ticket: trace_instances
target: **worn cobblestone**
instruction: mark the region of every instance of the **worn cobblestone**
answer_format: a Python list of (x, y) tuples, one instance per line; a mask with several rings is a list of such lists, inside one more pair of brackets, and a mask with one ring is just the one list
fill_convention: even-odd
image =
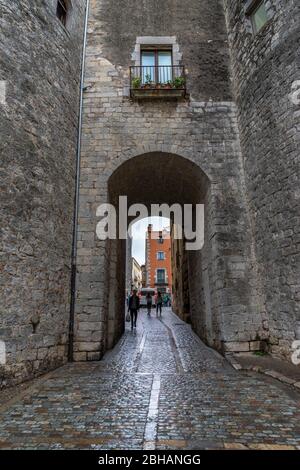
[(128, 329), (114, 350), (108, 353), (101, 362), (69, 364), (52, 373), (21, 395), (12, 396), (11, 401), (0, 405), (0, 449), (130, 449), (155, 448), (159, 449), (266, 448), (295, 448), (300, 445), (299, 394), (271, 378), (263, 377), (252, 372), (243, 373), (235, 371), (220, 355), (205, 346), (188, 326), (166, 308), (161, 320), (154, 317), (148, 319), (145, 311), (140, 313), (137, 330), (132, 333)]

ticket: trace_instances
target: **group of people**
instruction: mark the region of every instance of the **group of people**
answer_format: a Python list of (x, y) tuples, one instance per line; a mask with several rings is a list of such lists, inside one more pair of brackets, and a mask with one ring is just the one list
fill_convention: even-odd
[[(127, 302), (128, 304), (128, 313), (130, 313), (131, 329), (136, 328), (137, 318), (140, 307), (140, 299), (135, 288), (132, 293), (129, 297)], [(158, 291), (156, 295), (155, 294), (156, 315), (162, 315), (162, 305), (169, 306), (170, 304), (170, 300), (169, 296), (165, 297), (162, 296), (161, 292)], [(148, 292), (146, 296), (147, 308), (147, 313), (149, 317), (151, 315), (152, 305), (153, 302), (151, 293)]]
[[(156, 313), (157, 317), (159, 312), (160, 314), (161, 317), (162, 312), (163, 298), (161, 293), (159, 291), (155, 296)], [(148, 317), (149, 315), (150, 317), (152, 306), (152, 297), (151, 293), (148, 292), (146, 296)]]

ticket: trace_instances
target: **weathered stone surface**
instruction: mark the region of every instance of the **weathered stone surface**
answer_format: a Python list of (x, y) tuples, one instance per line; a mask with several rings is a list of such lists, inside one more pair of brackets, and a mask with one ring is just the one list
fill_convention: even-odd
[(1, 307), (0, 318), (1, 328), (0, 339), (6, 343), (7, 359), (6, 366), (0, 366), (0, 388), (2, 379), (6, 385), (13, 381), (20, 381), (66, 362), (70, 292), (70, 273), (76, 154), (80, 70), (85, 0), (73, 0), (66, 30), (57, 18), (55, 0), (33, 2), (29, 0), (10, 1), (0, 0), (0, 80), (6, 81), (6, 96), (0, 103), (1, 205), (0, 289)]
[[(97, 206), (102, 202), (117, 202), (119, 195), (128, 195), (128, 204), (140, 202), (148, 206), (152, 203), (206, 203), (205, 245), (201, 253), (189, 252), (188, 261), (189, 268), (190, 316), (193, 327), (204, 340), (221, 350), (223, 342), (248, 342), (257, 338), (263, 329), (257, 290), (257, 281), (252, 252), (251, 228), (244, 189), (236, 109), (232, 97), (229, 76), (229, 53), (223, 8), (220, 1), (208, 2), (189, 1), (187, 9), (180, 0), (160, 2), (158, 8), (151, 2), (141, 4), (138, 0), (122, 2), (122, 22), (118, 21), (120, 3), (102, 0), (92, 3), (89, 18), (86, 63), (81, 162), (81, 180), (78, 237), (78, 272), (75, 339), (75, 349), (83, 350), (80, 333), (83, 316), (92, 302), (102, 313), (101, 320), (99, 350), (101, 354), (116, 342), (124, 328), (124, 293), (125, 253), (124, 244), (116, 242), (96, 242), (93, 237), (98, 220), (96, 216)], [(161, 100), (142, 102), (131, 101), (128, 96), (130, 65), (136, 64), (136, 55), (143, 40), (149, 44), (150, 38), (157, 43), (170, 41), (176, 48), (176, 60), (180, 57), (188, 71), (187, 88), (191, 99), (175, 102)], [(92, 271), (96, 264), (100, 269)], [(90, 341), (93, 348), (92, 335), (91, 331)]]
[(170, 309), (163, 307), (162, 318), (148, 317), (145, 310), (139, 314), (136, 332), (131, 332), (129, 324), (121, 343), (100, 362), (68, 364), (42, 379), (36, 379), (26, 390), (0, 391), (0, 440), (2, 449), (43, 450), (73, 449), (98, 450), (154, 450), (161, 451), (221, 449), (235, 450), (252, 449), (282, 450), (299, 448), (299, 394), (277, 381), (259, 374), (235, 372), (221, 355), (206, 347), (189, 326), (171, 313)]
[(250, 351), (259, 351), (264, 350), (264, 343), (261, 341), (250, 341), (249, 346)]
[[(140, 0), (90, 0), (83, 113), (78, 234), (76, 311), (74, 360), (97, 360), (116, 343), (124, 330), (125, 245), (122, 241), (99, 241), (96, 236), (96, 209), (101, 202), (116, 202), (119, 194), (128, 194), (129, 203), (205, 203), (205, 243), (201, 252), (181, 252), (180, 289), (189, 290), (189, 300), (179, 295), (179, 304), (184, 305), (184, 318), (189, 318), (195, 331), (207, 343), (220, 350), (241, 351), (262, 349), (267, 345), (273, 354), (290, 359), (291, 347), (300, 318), (299, 191), (299, 105), (291, 100), (291, 92), (299, 76), (299, 5), (292, 1), (270, 0), (266, 2), (270, 22), (257, 34), (253, 36), (250, 19), (244, 14), (244, 2), (231, 0), (220, 1)], [(56, 17), (56, 1), (40, 2), (2, 0), (0, 4), (0, 57), (1, 245), (0, 249), (1, 329), (1, 385), (18, 382), (66, 362), (69, 328), (70, 276), (80, 69), (85, 0), (73, 0), (65, 29)], [(136, 102), (129, 99), (129, 66), (136, 63), (143, 38), (151, 39), (172, 44), (175, 60), (186, 65), (188, 100)]]
[(223, 344), (224, 350), (224, 352), (245, 352), (250, 350), (250, 347), (249, 342), (227, 342)]
[(299, 80), (300, 56), (299, 36), (300, 32), (300, 4), (291, 0), (269, 0), (265, 2), (269, 21), (259, 33), (254, 35), (252, 31), (250, 19), (245, 14), (242, 0), (224, 0), (232, 62), (233, 82), (238, 111), (240, 138), (244, 164), (246, 192), (250, 210), (254, 240), (253, 248), (257, 262), (257, 269), (260, 280), (260, 298), (261, 308), (268, 321), (270, 349), (273, 353), (290, 360), (292, 343), (295, 338), (296, 321), (300, 319), (299, 287), (300, 263), (299, 228), (300, 224), (299, 198), (300, 160), (299, 146), (300, 102), (291, 100), (292, 91), (297, 89), (295, 82)]

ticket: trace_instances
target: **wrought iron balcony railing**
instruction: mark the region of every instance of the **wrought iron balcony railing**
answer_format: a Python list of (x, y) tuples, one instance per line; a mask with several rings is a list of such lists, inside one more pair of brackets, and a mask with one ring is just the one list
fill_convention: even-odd
[(186, 75), (184, 66), (134, 66), (130, 68), (130, 89), (132, 98), (149, 98), (162, 97), (175, 98), (184, 97), (186, 94)]
[(155, 281), (155, 284), (156, 286), (161, 285), (168, 285), (168, 283), (167, 279), (159, 279)]

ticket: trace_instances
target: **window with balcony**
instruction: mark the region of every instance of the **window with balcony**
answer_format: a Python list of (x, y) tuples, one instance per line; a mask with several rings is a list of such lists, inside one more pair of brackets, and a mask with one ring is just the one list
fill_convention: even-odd
[(157, 260), (165, 260), (165, 253), (161, 251), (157, 252)]
[(169, 83), (173, 79), (172, 72), (172, 50), (163, 50), (155, 49), (153, 50), (142, 50), (141, 53), (142, 83), (145, 84), (148, 82), (155, 84), (159, 84), (163, 85)]
[(166, 276), (165, 269), (157, 269), (156, 282), (158, 284), (165, 284), (166, 282)]
[(167, 47), (163, 48), (148, 47), (146, 48), (141, 48), (141, 55), (140, 66), (133, 66), (130, 70), (131, 97), (136, 98), (149, 98), (162, 97), (175, 98), (184, 97), (186, 93), (186, 80), (184, 67), (179, 65), (173, 65), (172, 49)]

